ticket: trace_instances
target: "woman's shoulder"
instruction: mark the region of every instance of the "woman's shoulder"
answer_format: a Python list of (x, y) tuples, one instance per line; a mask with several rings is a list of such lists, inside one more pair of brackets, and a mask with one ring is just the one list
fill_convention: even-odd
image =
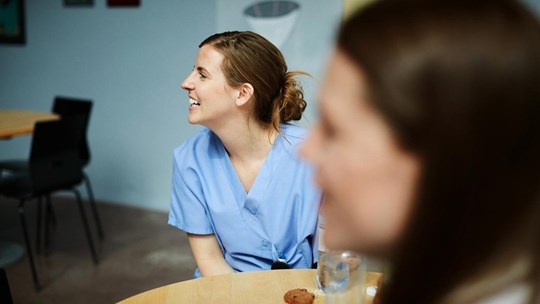
[(449, 293), (443, 303), (468, 303), (487, 304), (520, 303), (526, 303), (532, 295), (532, 288), (531, 283), (526, 280), (528, 270), (530, 266), (527, 258), (519, 257), (511, 265), (500, 269), (488, 274), (482, 274), (478, 277), (464, 282), (454, 290)]
[(299, 143), (303, 141), (307, 138), (308, 134), (308, 130), (302, 127), (289, 123), (285, 123), (281, 125), (281, 132), (286, 139), (291, 143), (294, 145)]
[(215, 135), (209, 128), (204, 128), (192, 136), (183, 141), (181, 145), (174, 149), (174, 154), (175, 158), (194, 157), (201, 154), (200, 152), (207, 151), (212, 145)]
[(529, 299), (531, 295), (531, 290), (530, 286), (524, 283), (519, 284), (515, 284), (502, 289), (497, 293), (484, 298), (479, 301), (478, 300), (478, 304), (495, 304), (518, 303), (526, 303)]

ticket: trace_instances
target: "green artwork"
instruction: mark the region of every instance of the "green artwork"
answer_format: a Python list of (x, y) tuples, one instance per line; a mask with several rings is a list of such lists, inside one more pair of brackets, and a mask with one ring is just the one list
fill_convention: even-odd
[(0, 43), (16, 43), (21, 44), (25, 43), (25, 32), (24, 23), (23, 4), (22, 0), (0, 0)]

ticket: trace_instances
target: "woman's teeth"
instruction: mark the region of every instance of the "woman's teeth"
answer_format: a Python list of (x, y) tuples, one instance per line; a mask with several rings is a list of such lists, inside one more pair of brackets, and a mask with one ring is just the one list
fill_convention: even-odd
[(200, 106), (200, 103), (199, 102), (195, 100), (190, 98), (189, 100), (190, 106)]

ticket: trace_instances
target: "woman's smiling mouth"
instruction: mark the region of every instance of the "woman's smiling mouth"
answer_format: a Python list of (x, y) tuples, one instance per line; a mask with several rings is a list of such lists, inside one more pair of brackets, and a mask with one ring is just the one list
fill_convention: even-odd
[(189, 99), (190, 107), (199, 107), (200, 105), (201, 104), (197, 101), (191, 98)]

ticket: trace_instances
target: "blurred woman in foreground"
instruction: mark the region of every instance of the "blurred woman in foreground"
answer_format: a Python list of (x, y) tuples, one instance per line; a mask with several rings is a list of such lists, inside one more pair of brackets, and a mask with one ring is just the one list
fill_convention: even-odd
[(325, 243), (329, 248), (352, 249), (371, 255), (384, 257), (391, 261), (392, 271), (382, 294), (382, 303), (524, 303), (538, 303), (540, 288), (540, 26), (538, 20), (517, 1), (504, 0), (476, 1), (388, 1), (380, 0), (359, 12), (345, 23), (339, 34), (338, 46), (330, 63), (320, 97), (320, 121), (303, 147), (303, 153), (317, 168), (317, 181), (326, 195), (322, 209), (326, 222)]

